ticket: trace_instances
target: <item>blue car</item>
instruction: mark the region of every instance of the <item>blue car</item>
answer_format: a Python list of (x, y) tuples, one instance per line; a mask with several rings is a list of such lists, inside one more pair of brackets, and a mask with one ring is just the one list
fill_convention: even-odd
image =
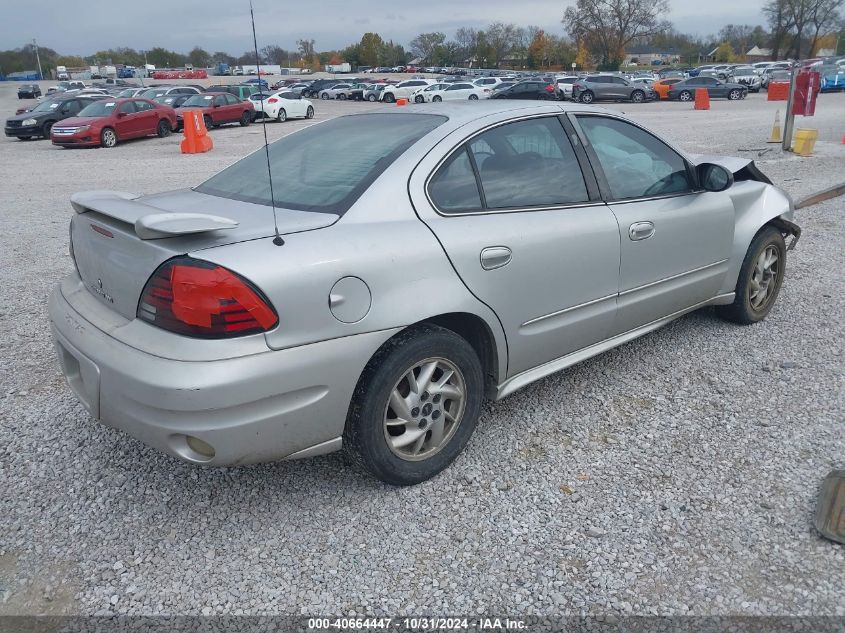
[(250, 79), (242, 82), (242, 84), (250, 84), (257, 85), (262, 88), (269, 88), (269, 84), (266, 80), (259, 78), (253, 78), (255, 79)]
[(828, 64), (812, 69), (818, 71), (821, 76), (821, 83), (820, 92), (836, 92), (845, 90), (845, 68), (837, 65)]

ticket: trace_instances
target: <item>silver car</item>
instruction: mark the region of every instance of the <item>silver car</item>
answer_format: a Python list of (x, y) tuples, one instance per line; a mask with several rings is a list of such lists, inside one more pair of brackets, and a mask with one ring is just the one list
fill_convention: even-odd
[(769, 314), (783, 282), (787, 251), (798, 239), (791, 200), (747, 159), (689, 156), (622, 115), (579, 104), (490, 101), (404, 108), (339, 117), (300, 130), (269, 145), (272, 190), (264, 147), (191, 189), (153, 195), (98, 191), (73, 195), (70, 234), (75, 270), (53, 291), (48, 306), (56, 348), (68, 383), (91, 416), (173, 456), (198, 464), (227, 465), (307, 457), (345, 448), (369, 473), (390, 484), (411, 485), (432, 477), (457, 457), (473, 433), (484, 399), (498, 400), (535, 381), (651, 331), (693, 310), (715, 305), (717, 315), (740, 324), (753, 324)]

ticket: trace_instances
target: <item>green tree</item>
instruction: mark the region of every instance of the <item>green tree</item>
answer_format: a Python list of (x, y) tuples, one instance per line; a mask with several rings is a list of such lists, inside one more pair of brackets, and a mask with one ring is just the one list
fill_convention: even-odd
[(227, 64), (231, 66), (237, 64), (237, 59), (233, 56), (225, 52), (221, 51), (216, 51), (212, 56), (212, 61), (218, 63), (223, 63)]
[(434, 57), (437, 47), (443, 45), (446, 39), (446, 35), (441, 32), (432, 32), (430, 33), (423, 33), (414, 38), (410, 43), (410, 50), (414, 56), (430, 62)]
[(189, 63), (196, 68), (206, 68), (212, 65), (212, 59), (210, 54), (199, 46), (195, 46), (188, 54)]
[(722, 42), (717, 48), (714, 57), (715, 61), (721, 63), (730, 63), (734, 61), (735, 57), (734, 49), (729, 42)]
[(378, 66), (383, 58), (385, 44), (382, 38), (377, 33), (367, 32), (362, 37), (359, 45), (358, 56), (360, 64), (368, 66)]

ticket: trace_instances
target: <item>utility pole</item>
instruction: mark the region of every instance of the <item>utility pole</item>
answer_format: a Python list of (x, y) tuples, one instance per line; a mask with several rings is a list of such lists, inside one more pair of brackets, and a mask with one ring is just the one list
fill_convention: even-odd
[(44, 77), (42, 71), (37, 43), (34, 37), (32, 41), (35, 48), (35, 52), (38, 66), (39, 79), (43, 80)]

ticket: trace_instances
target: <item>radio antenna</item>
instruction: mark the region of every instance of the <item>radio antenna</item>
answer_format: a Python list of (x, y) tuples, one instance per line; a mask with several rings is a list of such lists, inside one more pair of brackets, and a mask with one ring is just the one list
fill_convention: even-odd
[[(285, 243), (279, 232), (277, 219), (271, 165), (269, 155), (269, 147), (266, 126), (266, 115), (262, 106), (262, 124), (264, 139), (264, 146), (266, 159), (269, 184), (275, 236), (272, 243), (279, 247)], [(256, 71), (258, 79), (258, 84), (259, 92), (263, 92), (263, 90), (260, 67), (260, 59), (257, 45), (257, 41), (252, 0), (249, 1), (254, 45), (254, 50), (256, 57)]]

